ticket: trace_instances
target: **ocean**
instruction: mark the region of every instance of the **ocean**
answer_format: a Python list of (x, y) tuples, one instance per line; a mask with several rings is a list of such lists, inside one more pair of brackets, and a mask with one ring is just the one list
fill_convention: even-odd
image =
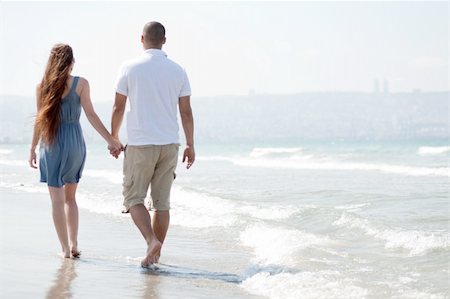
[[(188, 171), (180, 161), (171, 196), (172, 211), (170, 232), (180, 230), (210, 246), (198, 253), (198, 259), (214, 256), (214, 252), (231, 250), (243, 253), (247, 260), (243, 269), (238, 264), (239, 273), (230, 273), (239, 287), (250, 295), (280, 298), (450, 298), (449, 184), (450, 172), (450, 146), (447, 141), (425, 141), (391, 142), (309, 142), (237, 144), (197, 144), (196, 149), (197, 158), (194, 166)], [(104, 144), (87, 144), (88, 152), (85, 168), (79, 188), (77, 201), (81, 209), (119, 221), (129, 216), (121, 213), (122, 157), (117, 160), (110, 157)], [(47, 193), (46, 185), (38, 182), (38, 172), (27, 166), (29, 145), (1, 144), (0, 149), (0, 187), (6, 190), (34, 193)], [(226, 263), (242, 263), (240, 258)]]

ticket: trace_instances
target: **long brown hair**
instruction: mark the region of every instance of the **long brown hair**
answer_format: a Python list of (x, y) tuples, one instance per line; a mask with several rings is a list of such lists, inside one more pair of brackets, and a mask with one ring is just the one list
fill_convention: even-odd
[(72, 64), (74, 61), (72, 49), (69, 45), (63, 44), (56, 44), (51, 51), (44, 75), (40, 84), (40, 108), (37, 114), (36, 121), (36, 128), (44, 142), (51, 145), (55, 140), (60, 124), (60, 110), (61, 102), (71, 70)]

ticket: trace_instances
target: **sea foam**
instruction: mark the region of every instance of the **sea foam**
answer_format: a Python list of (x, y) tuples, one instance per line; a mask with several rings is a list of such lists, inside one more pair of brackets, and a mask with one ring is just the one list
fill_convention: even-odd
[(443, 146), (435, 147), (427, 146), (423, 146), (418, 148), (417, 153), (420, 155), (439, 155), (443, 154), (448, 153), (450, 152), (450, 146)]
[(296, 230), (279, 227), (271, 226), (264, 224), (255, 224), (246, 228), (240, 235), (240, 240), (243, 245), (252, 248), (254, 253), (256, 262), (268, 265), (273, 264), (290, 266), (298, 262), (297, 255), (300, 251), (306, 248), (321, 246), (330, 242), (329, 238), (325, 236), (320, 236)]
[(388, 228), (373, 224), (366, 219), (344, 212), (339, 219), (334, 222), (333, 225), (359, 229), (365, 233), (365, 234), (385, 242), (385, 248), (399, 248), (409, 251), (409, 256), (417, 256), (426, 254), (428, 251), (436, 249), (447, 249), (450, 247), (449, 236), (442, 233), (413, 230), (407, 230), (399, 228)]
[(25, 160), (20, 160), (4, 159), (0, 159), (0, 165), (11, 166), (15, 166), (24, 167), (28, 166), (28, 161), (24, 159)]
[(286, 219), (296, 214), (301, 213), (304, 209), (304, 207), (300, 207), (289, 205), (277, 205), (261, 207), (254, 205), (243, 205), (238, 208), (237, 212), (240, 214), (246, 214), (254, 218), (264, 220), (277, 220)]
[(360, 171), (374, 171), (411, 176), (437, 176), (450, 177), (450, 171), (448, 167), (421, 167), (405, 165), (400, 165), (384, 163), (363, 162), (341, 161), (330, 156), (316, 156), (309, 154), (303, 154), (303, 148), (256, 148), (247, 156), (238, 156), (228, 157), (220, 156), (210, 157), (209, 160), (228, 161), (236, 165), (250, 167), (261, 168), (284, 169), (319, 170)]
[(244, 280), (241, 286), (247, 291), (253, 294), (261, 296), (266, 296), (272, 299), (295, 299), (299, 298), (306, 299), (318, 299), (322, 298), (326, 299), (333, 298), (364, 298), (367, 294), (367, 290), (361, 287), (357, 286), (356, 281), (353, 279), (343, 277), (338, 271), (327, 271), (287, 273), (271, 274), (267, 272), (261, 272)]
[(250, 154), (250, 157), (257, 158), (261, 157), (274, 156), (278, 157), (287, 156), (300, 155), (303, 153), (303, 149), (298, 147), (296, 148), (254, 148)]
[(237, 202), (220, 196), (215, 196), (202, 192), (191, 190), (187, 190), (178, 186), (173, 186), (171, 193), (171, 203), (173, 211), (171, 220), (172, 224), (198, 228), (219, 227), (228, 227), (233, 225), (245, 223), (256, 220), (275, 220), (286, 219), (298, 213), (301, 213), (305, 207), (300, 207), (289, 205), (266, 205), (262, 206), (248, 203)]
[(35, 183), (37, 184), (23, 184), (15, 182), (10, 182), (0, 181), (0, 187), (6, 188), (8, 189), (20, 191), (30, 193), (36, 193), (43, 194), (48, 193), (48, 189), (46, 185)]
[(9, 155), (13, 153), (15, 151), (11, 149), (0, 149), (0, 155)]
[(107, 170), (91, 169), (86, 169), (83, 171), (83, 175), (89, 177), (98, 178), (102, 178), (110, 182), (117, 184), (122, 184), (123, 180), (123, 176), (122, 171)]
[(194, 228), (223, 227), (227, 227), (235, 223), (237, 220), (235, 212), (235, 204), (227, 199), (209, 195), (198, 192), (185, 190), (174, 185), (171, 192), (171, 206), (173, 211), (171, 218), (171, 224)]

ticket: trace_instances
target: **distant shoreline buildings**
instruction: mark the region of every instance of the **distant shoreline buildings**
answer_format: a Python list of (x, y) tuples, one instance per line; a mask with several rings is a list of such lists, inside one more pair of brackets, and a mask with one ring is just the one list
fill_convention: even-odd
[(387, 79), (383, 79), (382, 84), (382, 90), (380, 90), (380, 81), (377, 79), (374, 80), (373, 89), (373, 93), (377, 95), (382, 94), (387, 96), (388, 94), (389, 96), (389, 82)]
[[(417, 90), (406, 93), (389, 93), (389, 81), (383, 80), (381, 85), (379, 80), (374, 80), (373, 92), (368, 93), (358, 92), (338, 92), (304, 93), (288, 95), (264, 95), (251, 92), (246, 96), (192, 97), (192, 103), (196, 125), (196, 138), (198, 142), (218, 143), (237, 142), (248, 143), (257, 142), (308, 140), (326, 141), (339, 140), (412, 140), (418, 139), (449, 140), (450, 136), (449, 103), (449, 92), (424, 92)], [(34, 99), (26, 97), (0, 96), (0, 143), (29, 143), (31, 139), (33, 121), (35, 112)], [(109, 123), (112, 102), (96, 102), (94, 108), (105, 123)], [(86, 142), (102, 142), (101, 137), (90, 127), (82, 113), (82, 124)]]

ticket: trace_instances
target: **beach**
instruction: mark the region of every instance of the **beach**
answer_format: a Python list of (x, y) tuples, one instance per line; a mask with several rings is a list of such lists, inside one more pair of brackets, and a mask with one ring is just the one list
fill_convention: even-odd
[[(248, 299), (450, 299), (450, 172), (449, 1), (202, 1), (198, 2), (148, 1), (0, 1), (0, 299), (79, 298)], [(124, 181), (124, 154), (114, 159), (107, 148), (117, 148), (96, 118), (125, 146), (179, 143), (178, 161), (170, 194), (170, 224), (159, 264), (149, 269), (140, 267), (148, 246), (128, 213), (123, 213), (123, 185), (139, 185), (134, 167)], [(48, 144), (45, 126), (76, 128), (77, 146), (70, 146), (69, 138), (56, 138), (72, 153), (57, 155), (69, 161), (85, 161), (76, 196), (79, 213), (78, 259), (62, 259), (60, 245), (54, 226), (48, 185), (40, 182), (40, 170), (29, 167), (30, 148), (35, 148), (37, 134)], [(166, 192), (158, 186), (158, 173), (168, 174), (158, 161), (145, 204)], [(82, 78), (77, 88), (61, 95), (60, 112), (56, 107), (67, 74)], [(82, 135), (86, 149), (86, 159), (80, 139)], [(195, 146), (195, 163), (189, 167)]]
[[(32, 194), (19, 191), (13, 192), (1, 188), (1, 231), (0, 278), (2, 298), (179, 298), (259, 298), (248, 294), (238, 286), (242, 279), (241, 274), (242, 269), (236, 266), (241, 253), (231, 251), (212, 251), (210, 245), (174, 229), (169, 231), (159, 270), (148, 270), (140, 267), (140, 261), (146, 249), (139, 233), (132, 223), (131, 218), (121, 218), (119, 222), (105, 215), (97, 215), (80, 208), (80, 226), (79, 239), (82, 255), (80, 259), (64, 259), (58, 255), (59, 244), (52, 224), (50, 199), (44, 194)], [(209, 256), (204, 256), (201, 252), (209, 252)], [(236, 261), (229, 264), (230, 259)]]
[(177, 175), (171, 194), (171, 223), (158, 270), (141, 269), (140, 264), (146, 249), (143, 239), (128, 214), (122, 214), (122, 156), (117, 160), (110, 157), (102, 144), (89, 144), (86, 165), (76, 194), (80, 212), (79, 246), (82, 251), (81, 259), (65, 260), (58, 255), (59, 243), (52, 223), (50, 201), (46, 185), (39, 182), (38, 172), (27, 165), (28, 145), (1, 145), (0, 150), (0, 196), (1, 222), (0, 281), (2, 298), (266, 298), (274, 299), (387, 298), (449, 298), (450, 256), (448, 201), (449, 158), (450, 146), (441, 141), (383, 143), (295, 143), (208, 145), (199, 146), (195, 165), (188, 171), (181, 162), (177, 168)]

